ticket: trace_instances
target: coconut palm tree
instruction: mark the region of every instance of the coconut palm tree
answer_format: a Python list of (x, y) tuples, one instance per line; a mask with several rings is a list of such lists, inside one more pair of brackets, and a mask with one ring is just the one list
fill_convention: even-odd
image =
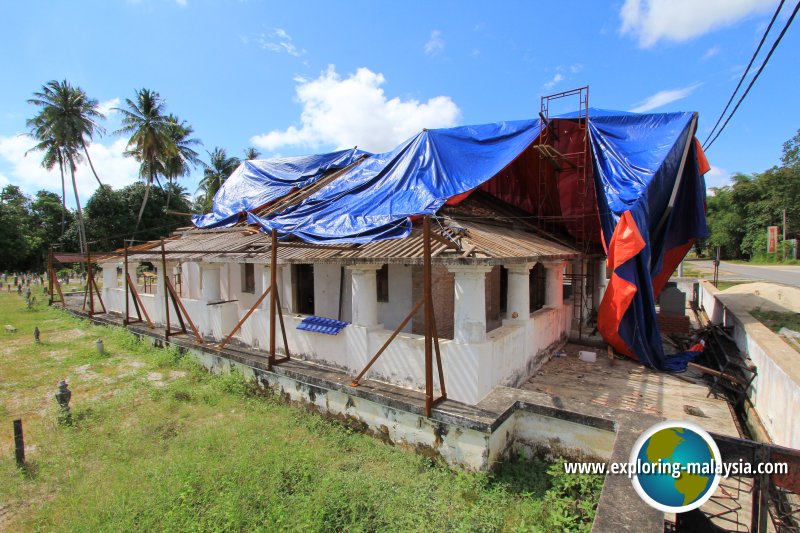
[(116, 108), (122, 115), (122, 127), (114, 133), (131, 135), (124, 155), (134, 157), (140, 164), (140, 177), (144, 179), (147, 184), (134, 231), (138, 231), (153, 181), (158, 181), (158, 174), (164, 172), (163, 162), (177, 155), (178, 151), (172, 138), (169, 117), (164, 114), (165, 102), (158, 92), (143, 88), (136, 92), (135, 100), (126, 99), (127, 109), (121, 108)]
[(198, 190), (203, 192), (205, 207), (210, 207), (216, 193), (222, 185), (238, 166), (241, 162), (235, 157), (228, 157), (225, 148), (216, 147), (212, 152), (207, 152), (211, 161), (208, 164), (204, 163), (204, 175), (200, 182)]
[[(62, 171), (65, 166), (69, 171), (72, 181), (78, 215), (80, 247), (83, 252), (86, 242), (82, 211), (75, 174), (77, 164), (84, 160), (80, 150), (84, 153), (98, 182), (102, 186), (89, 157), (86, 139), (92, 139), (95, 132), (100, 133), (104, 131), (95, 120), (105, 118), (97, 109), (98, 105), (96, 100), (89, 98), (81, 88), (71, 86), (66, 80), (60, 81), (50, 80), (27, 102), (40, 108), (35, 117), (26, 121), (32, 135), (39, 143), (32, 149), (45, 152), (42, 164), (51, 170), (58, 162)], [(65, 189), (62, 175), (62, 206), (64, 203)]]
[[(62, 199), (61, 235), (63, 236), (65, 229), (66, 206), (65, 201), (66, 190), (64, 169), (65, 163), (62, 151), (59, 147), (54, 136), (44, 137), (45, 133), (42, 131), (40, 141), (32, 148), (26, 151), (26, 155), (31, 152), (36, 151), (44, 152), (41, 166), (51, 172), (57, 163), (58, 165), (61, 178), (62, 190), (61, 201)], [(36, 135), (35, 130), (40, 129), (37, 127), (33, 127), (32, 123), (37, 119), (30, 119), (29, 126), (32, 130), (32, 134)]]
[(260, 157), (261, 153), (254, 147), (249, 147), (244, 150), (245, 160), (256, 160)]
[(198, 154), (191, 146), (202, 145), (201, 140), (191, 137), (194, 131), (191, 125), (171, 114), (167, 118), (170, 137), (175, 146), (175, 151), (163, 161), (163, 174), (167, 180), (167, 200), (166, 209), (169, 209), (169, 203), (174, 187), (168, 185), (175, 185), (174, 180), (189, 174), (194, 166), (201, 164)]

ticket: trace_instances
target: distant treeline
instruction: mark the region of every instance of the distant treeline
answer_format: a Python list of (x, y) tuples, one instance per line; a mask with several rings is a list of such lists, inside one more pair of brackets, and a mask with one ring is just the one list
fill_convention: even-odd
[[(798, 238), (800, 234), (800, 129), (797, 134), (783, 145), (781, 164), (763, 172), (750, 175), (736, 174), (731, 178), (732, 185), (711, 189), (713, 196), (708, 197), (707, 218), (711, 237), (698, 244), (699, 249), (710, 255), (720, 246), (722, 258), (765, 259), (767, 254), (767, 226), (779, 226), (779, 235), (783, 234), (784, 209), (787, 229), (786, 239)], [(781, 260), (785, 255), (781, 250), (773, 259)]]

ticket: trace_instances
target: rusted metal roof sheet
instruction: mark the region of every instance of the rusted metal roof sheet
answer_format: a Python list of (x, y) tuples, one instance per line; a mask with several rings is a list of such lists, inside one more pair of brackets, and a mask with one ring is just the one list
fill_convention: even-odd
[[(573, 258), (581, 256), (578, 251), (568, 246), (551, 241), (525, 230), (480, 222), (452, 219), (443, 219), (434, 232), (435, 239), (431, 247), (434, 264), (481, 264), (490, 265)], [(168, 261), (244, 262), (270, 263), (270, 236), (247, 228), (232, 228), (224, 230), (191, 230), (164, 241)], [(421, 227), (415, 227), (408, 238), (381, 241), (360, 245), (350, 245), (331, 247), (294, 243), (278, 247), (278, 262), (283, 264), (314, 263), (341, 264), (388, 263), (421, 264), (423, 257), (423, 243)], [(139, 254), (129, 249), (129, 261), (160, 261), (160, 256), (149, 254)], [(150, 249), (160, 250), (160, 242), (153, 242)]]

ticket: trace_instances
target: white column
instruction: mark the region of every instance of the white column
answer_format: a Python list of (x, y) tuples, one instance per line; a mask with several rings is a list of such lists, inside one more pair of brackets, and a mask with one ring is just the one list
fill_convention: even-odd
[(455, 274), (454, 289), (454, 341), (461, 343), (480, 343), (486, 340), (486, 321), (485, 282), (486, 274), (493, 268), (489, 266), (453, 265), (448, 266), (448, 270)]
[(134, 262), (128, 261), (128, 273), (133, 284), (137, 286), (137, 269), (140, 263)]
[(383, 265), (359, 265), (348, 267), (352, 274), (352, 279), (351, 283), (352, 291), (352, 323), (356, 325), (371, 327), (378, 324), (377, 279), (376, 273)]
[(506, 314), (508, 319), (517, 319), (521, 320), (529, 318), (530, 314), (530, 271), (536, 263), (532, 263), (512, 264), (505, 267), (508, 273)]
[(188, 262), (183, 264), (183, 283), (186, 288), (184, 290), (188, 298), (199, 300), (201, 297), (201, 279), (199, 262)]
[(595, 271), (595, 285), (594, 306), (595, 310), (598, 310), (606, 289), (607, 284), (606, 273), (606, 258), (600, 258), (596, 260)]
[(545, 306), (556, 308), (563, 306), (563, 273), (564, 261), (549, 261), (543, 263), (546, 270)]
[(208, 302), (215, 302), (221, 300), (220, 272), (221, 264), (207, 263), (201, 263), (200, 267), (202, 279), (202, 300)]
[(121, 266), (121, 263), (104, 263), (101, 265), (102, 269), (102, 274), (103, 288), (105, 289), (118, 288), (117, 268)]

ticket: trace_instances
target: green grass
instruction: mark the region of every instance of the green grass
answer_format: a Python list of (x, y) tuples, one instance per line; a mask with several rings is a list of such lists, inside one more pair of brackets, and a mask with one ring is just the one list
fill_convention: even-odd
[(683, 271), (684, 277), (691, 278), (704, 278), (707, 273), (694, 268), (686, 266)]
[(718, 281), (717, 288), (718, 290), (723, 291), (729, 288), (734, 286), (743, 284), (750, 283), (749, 281)]
[(783, 327), (796, 331), (800, 331), (800, 313), (766, 311), (759, 308), (751, 311), (750, 314), (773, 331), (777, 332)]
[(727, 262), (745, 265), (773, 265), (777, 266), (784, 265), (800, 265), (800, 260), (790, 259), (784, 259), (782, 260), (775, 255), (777, 254), (770, 254), (767, 256), (761, 256), (755, 257), (750, 260), (732, 259), (734, 260), (724, 260)]
[[(260, 393), (238, 375), (212, 376), (176, 350), (155, 350), (120, 328), (97, 327), (40, 303), (31, 311), (17, 294), (0, 294), (0, 325), (13, 324), (18, 332), (3, 334), (0, 373), (0, 530), (131, 531), (147, 530), (184, 531), (548, 531), (589, 530), (603, 480), (594, 476), (564, 476), (561, 465), (521, 460), (507, 463), (491, 474), (454, 471), (436, 461), (385, 443), (318, 415), (282, 403), (274, 397)], [(60, 425), (53, 395), (61, 378), (67, 379), (73, 392), (73, 425)], [(21, 472), (14, 465), (11, 420), (23, 418), (29, 465)], [(103, 337), (107, 354), (99, 355), (95, 349), (96, 338)], [(31, 332), (38, 324), (43, 343), (34, 345)]]

